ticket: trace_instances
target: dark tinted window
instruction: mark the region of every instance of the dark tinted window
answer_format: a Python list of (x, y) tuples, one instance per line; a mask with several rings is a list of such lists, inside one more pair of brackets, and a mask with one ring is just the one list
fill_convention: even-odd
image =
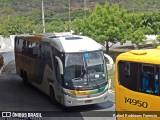
[(142, 67), (141, 76), (140, 85), (140, 89), (138, 89), (142, 92), (144, 92), (150, 94), (154, 94), (158, 95), (159, 93), (159, 66), (155, 65), (152, 65), (144, 64), (140, 67)]
[(138, 72), (137, 73), (138, 69), (138, 64), (136, 63), (132, 63), (128, 62), (120, 61), (118, 65), (119, 71), (119, 80), (120, 84), (129, 89), (133, 90), (137, 90), (137, 86)]
[(160, 66), (156, 65), (147, 64), (132, 62), (124, 61), (120, 61), (118, 64), (119, 82), (121, 85), (131, 90), (136, 91), (137, 91), (149, 94), (158, 95), (159, 95), (159, 84), (160, 86), (159, 77), (160, 74), (159, 71)]
[(18, 38), (20, 39), (16, 38), (15, 43), (16, 52), (19, 52), (27, 56), (33, 57), (34, 58), (38, 58), (38, 51), (39, 43), (34, 42), (25, 40), (26, 39)]
[(25, 40), (21, 39), (17, 39), (16, 42), (16, 46), (17, 52), (21, 52), (20, 53), (22, 52), (23, 41)]
[(51, 46), (49, 44), (45, 43), (41, 43), (39, 46), (39, 50), (38, 57), (39, 60), (45, 62), (45, 64), (47, 64), (51, 67), (52, 66), (51, 55)]

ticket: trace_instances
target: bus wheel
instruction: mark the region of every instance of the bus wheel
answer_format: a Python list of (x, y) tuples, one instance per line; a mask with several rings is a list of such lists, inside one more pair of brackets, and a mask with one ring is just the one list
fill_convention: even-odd
[(26, 85), (30, 84), (28, 82), (28, 80), (27, 73), (25, 72), (23, 72), (23, 83)]
[(55, 98), (55, 93), (51, 85), (50, 90), (50, 99), (51, 103), (56, 103), (57, 102)]
[(20, 77), (23, 78), (23, 72), (21, 68), (20, 73)]

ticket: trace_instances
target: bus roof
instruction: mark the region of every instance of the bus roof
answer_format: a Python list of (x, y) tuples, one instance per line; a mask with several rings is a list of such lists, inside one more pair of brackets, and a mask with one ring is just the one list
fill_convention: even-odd
[(135, 62), (148, 63), (156, 64), (160, 64), (160, 46), (156, 47), (158, 48), (152, 49), (136, 50), (132, 50), (128, 52), (120, 54), (117, 58), (116, 61), (118, 62), (120, 60), (131, 61)]
[(22, 37), (26, 40), (35, 41), (39, 41), (48, 42), (57, 49), (61, 52), (82, 52), (87, 51), (102, 50), (102, 49), (101, 45), (92, 39), (88, 37), (84, 36), (76, 35), (72, 35), (68, 32), (63, 32), (65, 33), (55, 33), (51, 34), (51, 33), (40, 34), (24, 35), (20, 35), (16, 37), (22, 38)]

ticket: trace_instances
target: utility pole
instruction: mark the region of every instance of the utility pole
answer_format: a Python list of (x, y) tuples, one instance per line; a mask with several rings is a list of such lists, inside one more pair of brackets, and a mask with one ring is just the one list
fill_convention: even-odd
[(85, 11), (86, 7), (86, 0), (84, 0), (84, 8), (85, 18), (86, 16), (86, 9)]
[(132, 10), (133, 8), (133, 14), (134, 12), (134, 6), (135, 4), (133, 0), (133, 6)]
[(70, 16), (70, 7), (71, 3), (70, 5), (70, 0), (69, 1), (69, 23), (71, 21)]
[(70, 0), (68, 0), (68, 3), (69, 7), (68, 5), (69, 9), (69, 28), (68, 28), (70, 32), (70, 24), (71, 20), (70, 15), (70, 7), (71, 3), (70, 5)]
[(44, 9), (44, 5), (43, 0), (42, 1), (42, 25), (43, 33), (45, 33), (45, 22)]

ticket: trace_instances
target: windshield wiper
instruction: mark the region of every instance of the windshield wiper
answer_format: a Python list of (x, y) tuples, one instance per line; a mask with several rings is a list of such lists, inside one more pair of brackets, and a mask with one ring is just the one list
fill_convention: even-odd
[(78, 78), (74, 78), (71, 80), (81, 80), (83, 79), (79, 77)]

